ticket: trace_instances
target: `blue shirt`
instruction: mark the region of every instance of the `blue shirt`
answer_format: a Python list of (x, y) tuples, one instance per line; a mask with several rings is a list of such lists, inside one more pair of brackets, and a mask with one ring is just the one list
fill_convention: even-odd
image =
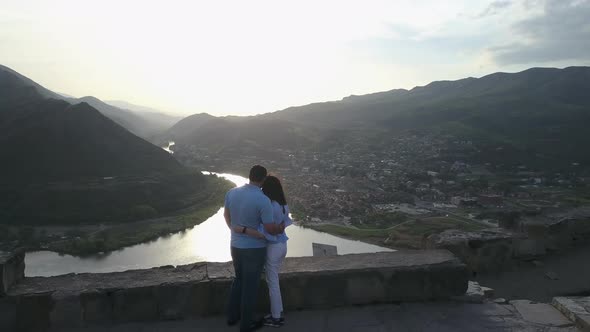
[[(285, 221), (285, 227), (292, 225), (293, 223), (292, 219), (289, 216), (289, 208), (287, 204), (284, 207), (277, 202), (272, 200), (273, 216), (273, 223), (279, 224)], [(261, 224), (257, 230), (264, 234), (266, 238), (269, 243), (286, 243), (289, 238), (287, 236), (285, 232), (277, 235), (271, 235), (265, 231), (263, 226)]]
[[(243, 185), (243, 186), (231, 189), (225, 196), (225, 209), (229, 210), (231, 222), (231, 226), (243, 226), (254, 229), (258, 228), (260, 224), (273, 223), (273, 209), (269, 199), (258, 186), (247, 184)], [(246, 249), (251, 248), (261, 248), (266, 247), (266, 240), (231, 231), (231, 247)]]

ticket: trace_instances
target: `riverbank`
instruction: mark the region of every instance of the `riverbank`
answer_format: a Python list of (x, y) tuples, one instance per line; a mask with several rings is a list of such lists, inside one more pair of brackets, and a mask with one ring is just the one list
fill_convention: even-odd
[(198, 196), (192, 198), (197, 202), (186, 208), (173, 212), (166, 216), (129, 222), (97, 224), (87, 224), (72, 226), (47, 226), (27, 227), (26, 231), (19, 229), (16, 233), (26, 233), (26, 242), (25, 246), (29, 251), (36, 250), (48, 250), (63, 254), (68, 254), (78, 256), (85, 256), (113, 251), (126, 247), (154, 240), (162, 236), (183, 231), (201, 223), (216, 213), (223, 204), (224, 195), (227, 191), (235, 186), (231, 181), (215, 176), (208, 176), (204, 188), (199, 188)]
[(382, 228), (366, 227), (362, 228), (328, 223), (306, 223), (301, 226), (353, 240), (366, 242), (395, 249), (423, 249), (423, 239), (428, 236), (433, 234), (437, 234), (449, 229), (455, 229), (467, 231), (477, 231), (485, 228), (484, 226), (476, 223), (472, 223), (449, 217), (430, 217), (432, 218), (412, 219), (387, 228)]

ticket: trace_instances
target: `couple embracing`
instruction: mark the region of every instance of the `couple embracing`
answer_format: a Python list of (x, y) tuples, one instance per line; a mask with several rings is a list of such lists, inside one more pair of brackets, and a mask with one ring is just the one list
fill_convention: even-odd
[[(225, 199), (224, 218), (231, 231), (231, 254), (236, 277), (232, 283), (227, 311), (227, 322), (230, 326), (240, 322), (240, 331), (253, 331), (265, 325), (279, 327), (284, 324), (282, 301), (280, 290), (278, 273), (286, 255), (288, 238), (283, 230), (293, 222), (289, 217), (289, 212), (282, 186), (278, 178), (271, 176), (267, 176), (267, 169), (259, 165), (255, 165), (251, 169), (249, 175), (249, 183), (243, 186), (232, 189), (227, 193)], [(260, 276), (264, 267), (271, 305), (271, 313), (261, 319), (255, 319), (254, 314), (260, 281)]]

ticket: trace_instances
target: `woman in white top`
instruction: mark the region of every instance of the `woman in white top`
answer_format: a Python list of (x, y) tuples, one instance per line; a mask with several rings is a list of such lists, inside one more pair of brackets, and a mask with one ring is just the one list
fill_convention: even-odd
[[(284, 317), (282, 316), (283, 308), (279, 282), (279, 271), (287, 253), (287, 242), (288, 238), (284, 231), (277, 235), (272, 235), (265, 231), (264, 227), (261, 224), (257, 230), (238, 226), (233, 227), (235, 232), (243, 232), (251, 236), (258, 237), (267, 239), (267, 254), (265, 266), (266, 281), (268, 286), (271, 310), (270, 314), (264, 317), (264, 326), (281, 327), (284, 323)], [(271, 201), (273, 209), (273, 222), (281, 226), (282, 229), (292, 224), (292, 220), (289, 216), (289, 209), (280, 180), (274, 176), (268, 176), (265, 180), (262, 186), (262, 191)]]
[[(265, 232), (263, 232), (267, 240), (267, 256), (265, 266), (266, 279), (268, 286), (271, 310), (271, 314), (265, 317), (265, 325), (269, 326), (278, 327), (284, 325), (284, 319), (282, 315), (283, 310), (281, 293), (279, 283), (279, 272), (287, 253), (287, 244), (288, 238), (285, 232), (273, 236)], [(271, 201), (273, 208), (273, 221), (278, 224), (283, 224), (285, 228), (293, 223), (289, 215), (289, 209), (280, 180), (274, 176), (268, 176), (265, 180), (262, 186), (262, 191)]]

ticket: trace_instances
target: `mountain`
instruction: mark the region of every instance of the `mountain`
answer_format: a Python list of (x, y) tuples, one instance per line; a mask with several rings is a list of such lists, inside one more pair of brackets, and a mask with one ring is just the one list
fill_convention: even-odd
[(140, 113), (150, 113), (159, 114), (170, 119), (180, 119), (180, 117), (172, 116), (166, 114), (159, 110), (150, 107), (138, 105), (133, 104), (126, 101), (118, 100), (106, 100), (105, 103), (123, 109), (129, 110), (133, 112)]
[[(274, 113), (277, 118), (307, 123), (326, 123), (331, 127), (354, 122), (375, 124), (385, 120), (391, 122), (402, 116), (416, 116), (420, 115), (439, 116), (442, 108), (453, 109), (472, 107), (469, 111), (462, 111), (462, 115), (470, 116), (481, 113), (480, 107), (482, 103), (499, 109), (493, 116), (499, 116), (515, 110), (515, 107), (503, 108), (499, 105), (512, 101), (527, 103), (549, 103), (562, 106), (572, 104), (586, 107), (590, 102), (590, 96), (586, 92), (590, 84), (588, 78), (590, 67), (570, 67), (565, 69), (543, 68), (533, 68), (516, 74), (497, 73), (478, 78), (468, 78), (455, 81), (441, 81), (433, 82), (423, 87), (417, 87), (410, 90), (396, 90), (364, 96), (349, 97), (337, 102), (321, 103), (298, 107), (294, 107)], [(338, 112), (337, 118), (329, 112)], [(449, 120), (447, 116), (443, 116), (442, 120)]]
[(173, 137), (177, 144), (201, 147), (216, 141), (218, 149), (227, 149), (237, 145), (262, 155), (269, 153), (278, 148), (329, 149), (343, 142), (362, 141), (412, 133), (423, 135), (444, 135), (476, 141), (482, 147), (489, 148), (501, 145), (514, 153), (504, 158), (515, 163), (538, 157), (541, 164), (549, 161), (557, 163), (590, 162), (590, 153), (579, 147), (590, 145), (590, 138), (585, 132), (590, 119), (590, 67), (569, 67), (564, 69), (546, 68), (534, 68), (517, 73), (497, 73), (478, 78), (469, 78), (453, 81), (439, 81), (409, 90), (399, 89), (360, 96), (351, 96), (338, 101), (326, 102), (288, 108), (284, 110), (252, 117), (232, 118), (206, 118), (207, 126), (201, 126), (203, 117), (189, 117), (180, 121), (166, 133), (166, 137)]
[(186, 206), (186, 197), (197, 191), (204, 181), (203, 177), (188, 170), (166, 152), (129, 132), (85, 102), (72, 105), (25, 77), (5, 67), (0, 67), (0, 144), (3, 148), (0, 157), (0, 223), (62, 223), (92, 221), (124, 220), (132, 217), (129, 213), (139, 206), (147, 206), (159, 212)]
[(318, 141), (318, 128), (312, 125), (302, 126), (292, 121), (274, 118), (269, 116), (238, 117), (234, 116), (216, 117), (208, 114), (202, 113), (187, 117), (176, 124), (163, 135), (161, 141), (174, 141), (181, 144), (195, 145), (199, 147), (205, 147), (211, 151), (222, 151), (229, 152), (234, 151), (239, 154), (257, 153), (261, 152), (270, 157), (277, 148), (292, 149), (299, 147), (308, 147)]
[(87, 103), (96, 109), (100, 112), (136, 135), (145, 139), (150, 140), (154, 137), (164, 132), (176, 122), (173, 118), (163, 114), (153, 113), (137, 113), (108, 104), (93, 96), (85, 96), (85, 97), (74, 99), (65, 99), (72, 104), (83, 102)]
[[(29, 87), (39, 95), (45, 98), (63, 99), (63, 97), (59, 94), (53, 92), (43, 87), (35, 82), (13, 70), (5, 66), (0, 65), (0, 73), (3, 75), (3, 79), (0, 83), (3, 89), (0, 93), (4, 92), (4, 96), (6, 97), (6, 93), (9, 88), (19, 86), (22, 88)], [(18, 90), (22, 92), (22, 89)]]
[(0, 65), (0, 71), (11, 74), (19, 79), (19, 84), (32, 87), (38, 94), (46, 98), (60, 99), (72, 104), (77, 104), (82, 102), (86, 102), (100, 112), (136, 135), (148, 140), (162, 134), (181, 118), (170, 116), (148, 108), (143, 108), (150, 111), (133, 111), (131, 108), (143, 109), (142, 108), (131, 104), (123, 102), (116, 102), (120, 105), (126, 105), (130, 108), (116, 106), (104, 102), (95, 97), (89, 96), (77, 98), (61, 93), (52, 92), (26, 77), (7, 67)]
[(133, 104), (125, 101), (117, 100), (110, 100), (104, 102), (108, 104), (119, 108), (123, 110), (128, 110), (137, 114), (141, 116), (145, 120), (155, 126), (159, 126), (158, 130), (162, 132), (170, 128), (182, 118), (181, 116), (170, 115), (163, 112), (159, 110), (149, 107), (138, 105)]

